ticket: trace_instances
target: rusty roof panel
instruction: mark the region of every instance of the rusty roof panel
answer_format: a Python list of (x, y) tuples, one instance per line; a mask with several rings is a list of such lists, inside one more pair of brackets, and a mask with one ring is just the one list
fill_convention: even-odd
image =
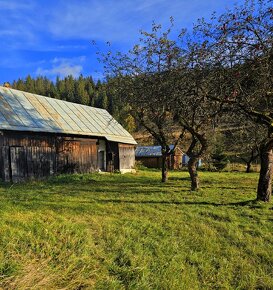
[(48, 112), (41, 104), (37, 98), (32, 94), (24, 92), (23, 94), (29, 102), (33, 107), (34, 109), (32, 110), (36, 112), (36, 116), (39, 120), (39, 122), (43, 123), (43, 126), (41, 127), (45, 127), (45, 130), (49, 128), (53, 129), (58, 130), (59, 126), (56, 125), (54, 119)]
[(6, 89), (1, 92), (2, 95), (5, 99), (10, 105), (14, 112), (25, 126), (37, 127), (36, 123), (33, 121), (27, 111), (22, 104), (18, 101), (16, 97), (14, 97), (10, 90)]
[(109, 128), (110, 128), (114, 129), (116, 133), (114, 134), (118, 135), (131, 137), (129, 136), (131, 136), (117, 121), (109, 114), (103, 114), (103, 115), (105, 119), (106, 120), (107, 120)]
[(38, 101), (39, 99), (40, 104), (45, 108), (49, 115), (53, 118), (53, 122), (55, 122), (56, 126), (59, 125), (59, 128), (63, 131), (73, 131), (72, 127), (70, 126), (69, 125), (61, 114), (54, 105), (55, 104), (51, 104), (50, 100), (47, 100), (50, 98), (43, 98), (39, 96)]
[(73, 103), (67, 102), (66, 112), (67, 110), (67, 112), (80, 129), (84, 132), (89, 132), (90, 130), (87, 126), (86, 122), (82, 121), (81, 114), (78, 113), (77, 106), (73, 106)]
[(72, 127), (73, 131), (83, 131), (82, 129), (77, 123), (74, 119), (73, 117), (74, 113), (68, 108), (67, 103), (69, 102), (64, 102), (60, 100), (52, 99), (49, 100), (58, 108), (61, 113), (62, 116), (68, 124)]
[(87, 106), (85, 106), (81, 105), (81, 106), (83, 110), (86, 114), (86, 116), (92, 123), (96, 128), (97, 132), (99, 132), (103, 134), (107, 134), (107, 133), (103, 127), (103, 124), (101, 124), (100, 119), (99, 121), (96, 115), (94, 110), (92, 110), (94, 108), (91, 108), (91, 111)]
[(59, 100), (20, 91), (12, 89), (6, 88), (0, 86), (0, 130), (30, 131), (37, 132), (62, 133), (89, 136), (98, 136), (105, 137), (107, 140), (131, 144), (137, 144), (132, 136), (105, 110)]
[(24, 125), (17, 115), (13, 110), (13, 109), (6, 99), (4, 97), (2, 94), (2, 92), (0, 92), (0, 110), (2, 114), (3, 114), (5, 118), (11, 126), (24, 126)]
[(23, 108), (24, 108), (28, 114), (27, 116), (31, 118), (31, 119), (35, 124), (37, 128), (47, 127), (48, 125), (41, 117), (40, 115), (35, 108), (30, 102), (26, 96), (20, 91), (17, 91), (16, 89), (16, 95), (14, 91), (12, 95), (12, 96), (17, 99), (19, 103), (23, 104)]
[(102, 128), (103, 128), (106, 133), (112, 135), (117, 135), (117, 132), (114, 130), (110, 128), (109, 124), (106, 119), (106, 118), (102, 116), (102, 115), (98, 110), (94, 108), (94, 115), (95, 115), (97, 120), (101, 127)]
[[(73, 105), (75, 110), (76, 111), (78, 112), (77, 115), (81, 120), (83, 120), (88, 127), (91, 132), (95, 132), (99, 133), (99, 126), (98, 128), (92, 118), (90, 118), (88, 114), (86, 112), (81, 105), (77, 105), (73, 103), (70, 104)], [(102, 133), (101, 131), (100, 133)]]
[(1, 112), (0, 110), (0, 124), (3, 124), (4, 126), (8, 126), (9, 124), (5, 117), (4, 116)]

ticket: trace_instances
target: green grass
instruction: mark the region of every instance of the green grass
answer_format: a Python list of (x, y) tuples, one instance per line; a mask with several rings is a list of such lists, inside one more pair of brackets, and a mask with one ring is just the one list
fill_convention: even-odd
[(188, 174), (184, 172), (171, 172), (167, 184), (161, 184), (159, 171), (141, 171), (134, 175), (104, 174), (61, 176), (42, 182), (0, 186), (0, 288), (7, 289), (273, 289), (273, 204), (254, 203), (255, 190), (258, 177), (257, 173), (200, 173), (202, 181), (202, 189), (198, 192), (190, 192)]

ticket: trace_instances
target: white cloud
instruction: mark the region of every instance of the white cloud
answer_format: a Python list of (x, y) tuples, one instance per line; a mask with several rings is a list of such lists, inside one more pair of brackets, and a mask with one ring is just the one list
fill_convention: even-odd
[[(63, 77), (69, 74), (76, 76), (88, 69), (90, 73), (95, 68), (102, 71), (100, 64), (96, 63), (95, 49), (91, 44), (91, 40), (95, 40), (101, 49), (101, 42), (109, 41), (119, 50), (126, 50), (139, 39), (139, 29), (150, 30), (152, 20), (165, 26), (169, 24), (169, 17), (174, 16), (176, 28), (189, 27), (199, 17), (208, 17), (213, 10), (221, 11), (227, 6), (231, 6), (235, 1), (240, 3), (244, 0), (190, 0), (114, 0), (49, 0), (45, 1), (29, 0), (0, 0), (0, 10), (3, 14), (0, 18), (0, 36), (2, 40), (0, 49), (2, 57), (0, 61), (0, 67), (14, 70), (18, 68), (17, 74), (37, 72), (36, 74), (46, 75), (53, 78), (57, 75)], [(82, 54), (89, 55), (90, 59), (87, 64), (84, 58), (56, 58), (46, 63), (42, 61), (50, 59), (55, 55), (68, 57), (70, 52), (72, 56)], [(102, 78), (98, 73), (97, 77)]]
[(71, 75), (75, 77), (79, 76), (83, 69), (83, 63), (85, 62), (86, 58), (85, 56), (79, 56), (81, 57), (71, 58), (55, 58), (50, 61), (51, 67), (47, 68), (38, 67), (36, 71), (37, 76), (38, 75), (45, 75), (51, 77), (59, 76), (62, 78), (66, 76)]
[[(35, 49), (45, 51), (53, 51), (70, 49), (59, 43), (63, 40), (82, 40), (111, 41), (109, 42), (132, 44), (139, 38), (139, 29), (150, 30), (152, 21), (165, 25), (169, 23), (169, 17), (174, 16), (177, 27), (191, 26), (197, 17), (207, 16), (211, 14), (212, 10), (222, 10), (227, 5), (231, 5), (236, 0), (232, 0), (226, 3), (226, 0), (208, 0), (204, 1), (198, 0), (174, 0), (170, 1), (164, 0), (102, 0), (61, 0), (57, 1), (49, 0), (47, 2), (34, 0), (0, 0), (0, 10), (4, 13), (0, 20), (0, 36), (5, 37), (4, 47), (15, 49)], [(73, 50), (82, 48), (71, 46), (72, 51)]]

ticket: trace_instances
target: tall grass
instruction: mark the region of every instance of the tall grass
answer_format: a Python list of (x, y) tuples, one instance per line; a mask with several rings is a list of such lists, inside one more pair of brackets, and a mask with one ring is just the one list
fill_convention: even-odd
[(273, 289), (273, 204), (262, 204), (254, 202), (258, 174), (230, 173), (201, 173), (203, 188), (198, 192), (190, 192), (187, 172), (172, 172), (166, 184), (160, 184), (160, 171), (139, 171), (136, 175), (101, 174), (62, 176), (53, 178), (46, 182), (34, 182), (23, 184), (8, 185), (2, 184), (0, 188), (0, 288), (7, 289)]

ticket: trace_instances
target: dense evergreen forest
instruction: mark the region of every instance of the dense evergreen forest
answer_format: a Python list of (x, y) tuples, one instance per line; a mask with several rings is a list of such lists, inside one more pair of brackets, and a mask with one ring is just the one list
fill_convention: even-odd
[(128, 105), (119, 100), (111, 90), (107, 82), (101, 82), (99, 79), (96, 83), (91, 76), (87, 77), (80, 75), (77, 79), (70, 75), (61, 80), (58, 76), (55, 82), (44, 76), (39, 76), (34, 78), (29, 75), (24, 79), (15, 80), (11, 85), (12, 88), (49, 97), (99, 108), (106, 109), (111, 114), (129, 131), (134, 132), (136, 128), (135, 119), (129, 114)]

